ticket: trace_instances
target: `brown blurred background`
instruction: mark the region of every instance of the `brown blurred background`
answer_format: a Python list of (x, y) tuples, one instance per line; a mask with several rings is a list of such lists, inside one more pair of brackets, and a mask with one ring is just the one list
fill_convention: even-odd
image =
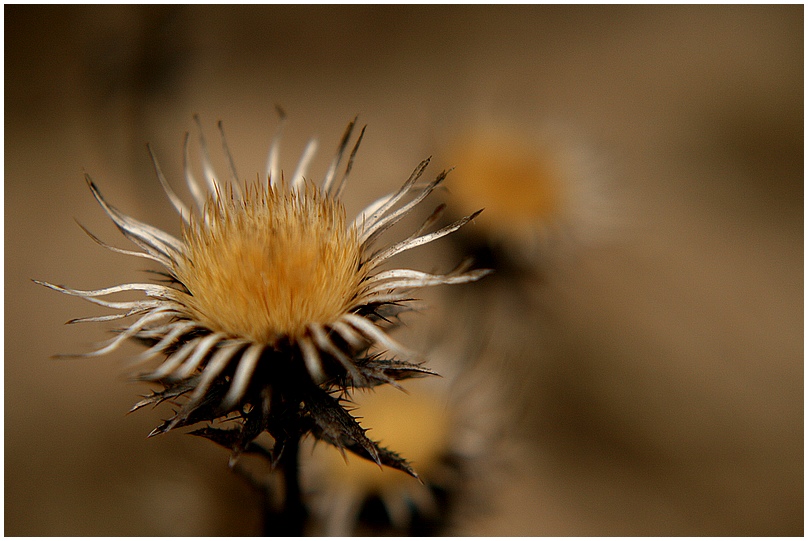
[(24, 7), (5, 7), (5, 528), (6, 535), (234, 535), (259, 533), (258, 503), (244, 483), (227, 471), (225, 451), (179, 433), (145, 440), (161, 410), (124, 415), (145, 387), (125, 381), (125, 359), (133, 347), (109, 357), (71, 360), (49, 358), (53, 353), (83, 351), (105, 336), (103, 325), (63, 326), (69, 318), (101, 313), (92, 306), (34, 285), (31, 277), (87, 289), (144, 279), (142, 261), (105, 251), (85, 236), (73, 218), (110, 243), (128, 248), (93, 200), (81, 178), (89, 172), (115, 207), (176, 234), (178, 221), (153, 175), (144, 142), (151, 141), (169, 178), (181, 185), (181, 138), (198, 112), (215, 143), (215, 120), (223, 119), (241, 176), (251, 178), (262, 168), (280, 104), (290, 114), (281, 154), (290, 169), (309, 135), (321, 137), (320, 172), (347, 121), (357, 114), (369, 127), (347, 194), (349, 213), (400, 183), (419, 160), (434, 153), (438, 169), (452, 165), (440, 156), (445, 144), (471, 126), (492, 120), (525, 132), (550, 120), (570, 127), (595, 149), (620, 225), (609, 225), (603, 241), (576, 247), (575, 260), (540, 286), (541, 309), (511, 303), (501, 309), (530, 325), (497, 327), (496, 307), (488, 314), (513, 377), (524, 385), (519, 431), (530, 445), (518, 472), (498, 488), (491, 508), (453, 533), (473, 535), (803, 535), (803, 6), (649, 7)]

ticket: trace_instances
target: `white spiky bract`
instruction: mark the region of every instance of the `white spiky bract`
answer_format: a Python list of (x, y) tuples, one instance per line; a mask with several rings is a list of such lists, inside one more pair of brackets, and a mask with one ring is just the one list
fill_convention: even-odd
[[(316, 144), (309, 143), (288, 186), (277, 172), (278, 136), (270, 147), (266, 183), (240, 184), (222, 131), (223, 147), (231, 168), (231, 181), (223, 184), (212, 169), (205, 139), (199, 136), (206, 187), (196, 180), (188, 164), (188, 136), (185, 141), (185, 178), (196, 207), (190, 208), (175, 194), (153, 156), (158, 179), (184, 223), (181, 239), (126, 215), (108, 203), (89, 176), (85, 177), (92, 193), (119, 229), (140, 251), (123, 250), (94, 240), (114, 251), (156, 261), (171, 279), (169, 284), (131, 283), (95, 290), (76, 290), (39, 281), (45, 286), (119, 311), (114, 314), (76, 319), (71, 322), (103, 321), (132, 317), (137, 318), (105, 346), (84, 356), (108, 354), (129, 338), (146, 339), (153, 345), (138, 358), (143, 361), (165, 356), (158, 366), (141, 377), (154, 381), (179, 381), (195, 376), (186, 412), (194, 408), (227, 369), (231, 375), (222, 406), (233, 407), (243, 398), (265, 350), (274, 349), (282, 342), (295, 350), (315, 384), (326, 380), (325, 357), (338, 362), (351, 382), (360, 386), (364, 378), (345, 344), (360, 352), (373, 345), (405, 359), (411, 353), (388, 335), (376, 313), (380, 307), (405, 305), (415, 288), (475, 281), (489, 272), (462, 265), (449, 274), (439, 275), (408, 269), (379, 270), (389, 258), (452, 233), (474, 218), (476, 213), (431, 233), (424, 232), (436, 222), (443, 207), (439, 207), (413, 235), (389, 247), (374, 248), (379, 235), (407, 215), (444, 180), (445, 172), (426, 185), (417, 183), (429, 161), (422, 161), (399, 190), (374, 202), (349, 223), (339, 198), (364, 131), (359, 135), (341, 179), (336, 174), (353, 129), (351, 122), (320, 188), (303, 179)], [(109, 301), (106, 296), (127, 291), (141, 292), (146, 298), (128, 301)]]

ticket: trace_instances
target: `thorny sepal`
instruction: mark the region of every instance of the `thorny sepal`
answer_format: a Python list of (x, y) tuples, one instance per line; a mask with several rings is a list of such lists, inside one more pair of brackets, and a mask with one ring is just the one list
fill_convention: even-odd
[(230, 464), (232, 468), (242, 453), (261, 455), (269, 459), (274, 466), (275, 460), (271, 451), (254, 441), (266, 428), (269, 411), (269, 390), (264, 390), (260, 407), (250, 407), (242, 409), (239, 416), (243, 421), (233, 428), (223, 429), (214, 427), (209, 425), (191, 432), (190, 434), (206, 438), (226, 448), (231, 451)]
[(186, 382), (171, 387), (167, 387), (162, 391), (152, 391), (152, 393), (148, 395), (143, 395), (143, 399), (136, 403), (128, 412), (131, 413), (146, 406), (151, 405), (156, 406), (166, 401), (172, 400), (184, 394), (193, 390), (193, 384)]
[(267, 458), (270, 462), (274, 462), (274, 457), (272, 452), (246, 436), (244, 428), (238, 427), (227, 429), (219, 429), (209, 425), (202, 428), (189, 432), (189, 434), (205, 438), (210, 440), (227, 449), (231, 450), (231, 456), (230, 461), (231, 467), (237, 461), (241, 454), (256, 454)]
[(430, 376), (438, 376), (439, 374), (419, 363), (413, 363), (405, 361), (382, 359), (378, 356), (373, 356), (357, 360), (357, 364), (367, 383), (361, 386), (355, 384), (351, 386), (356, 388), (360, 387), (371, 388), (381, 385), (388, 384), (403, 390), (403, 388), (396, 382), (406, 379)]
[[(177, 428), (225, 417), (229, 414), (236, 413), (239, 417), (244, 415), (238, 411), (226, 411), (221, 408), (222, 399), (227, 389), (225, 383), (220, 381), (214, 383), (206, 394), (190, 408), (186, 405), (174, 411), (174, 415), (166, 420), (150, 432), (148, 438), (165, 433)], [(149, 404), (156, 404), (178, 398), (196, 389), (198, 383), (199, 375), (184, 380), (175, 382), (164, 381), (160, 383), (166, 388), (159, 392), (154, 392), (136, 404), (130, 412)]]
[[(231, 428), (220, 428), (210, 425), (191, 431), (190, 434), (208, 439), (231, 451), (230, 464), (234, 464), (242, 453), (263, 455), (275, 468), (289, 441), (298, 440), (307, 434), (334, 446), (343, 452), (347, 450), (365, 459), (400, 470), (418, 479), (418, 476), (405, 459), (368, 438), (365, 430), (345, 407), (345, 400), (332, 396), (332, 391), (344, 395), (353, 387), (338, 379), (322, 387), (310, 381), (304, 385), (301, 379), (296, 379), (297, 384), (281, 392), (278, 388), (272, 394), (269, 387), (253, 390), (237, 408), (223, 409), (220, 402), (228, 387), (224, 380), (216, 380), (201, 400), (178, 407), (174, 414), (151, 432), (150, 437), (182, 427), (204, 422), (211, 423), (218, 420), (235, 421), (236, 425)], [(434, 375), (433, 371), (421, 365), (404, 361), (382, 359), (377, 356), (357, 358), (357, 367), (366, 380), (366, 388), (388, 383), (398, 386), (397, 380)], [(158, 382), (166, 388), (146, 396), (132, 408), (132, 412), (148, 405), (156, 405), (167, 401), (172, 402), (195, 390), (199, 375), (179, 381), (162, 380)], [(263, 431), (269, 433), (275, 442), (271, 451), (254, 441)]]
[(307, 409), (314, 423), (312, 433), (314, 437), (335, 446), (342, 452), (346, 449), (360, 457), (374, 461), (380, 466), (385, 465), (400, 470), (418, 479), (418, 475), (410, 466), (408, 462), (397, 454), (380, 446), (366, 436), (366, 429), (362, 428), (356, 420), (342, 405), (338, 399), (319, 389), (319, 392), (313, 393), (308, 397)]
[[(275, 467), (289, 441), (298, 440), (308, 434), (335, 446), (343, 452), (347, 450), (361, 457), (402, 471), (418, 478), (409, 463), (397, 454), (381, 447), (366, 436), (365, 430), (347, 410), (343, 399), (331, 395), (337, 393), (344, 397), (354, 388), (369, 388), (389, 384), (401, 388), (397, 381), (437, 374), (419, 363), (389, 359), (348, 350), (348, 344), (342, 344), (352, 358), (361, 382), (347, 373), (336, 375), (329, 381), (317, 386), (309, 377), (300, 358), (279, 352), (269, 353), (261, 365), (263, 385), (252, 385), (238, 404), (224, 405), (223, 400), (229, 387), (229, 377), (217, 378), (202, 396), (193, 401), (186, 397), (198, 388), (202, 371), (182, 380), (162, 379), (154, 382), (164, 387), (162, 391), (154, 391), (136, 404), (131, 411), (165, 402), (174, 403), (177, 407), (172, 415), (150, 433), (149, 437), (165, 433), (177, 428), (219, 420), (236, 422), (233, 428), (218, 428), (211, 425), (193, 430), (190, 434), (206, 438), (229, 450), (232, 466), (243, 452), (263, 454)], [(262, 447), (253, 441), (263, 432), (269, 433), (275, 442), (271, 451)], [(285, 362), (277, 362), (282, 356)]]
[[(416, 479), (423, 484), (419, 476), (410, 465), (410, 463), (399, 454), (386, 448), (381, 446), (376, 442), (372, 442), (376, 449), (378, 456), (377, 464), (387, 466), (405, 472)], [(358, 456), (368, 459), (367, 453), (364, 449), (354, 443), (345, 444), (345, 448)]]

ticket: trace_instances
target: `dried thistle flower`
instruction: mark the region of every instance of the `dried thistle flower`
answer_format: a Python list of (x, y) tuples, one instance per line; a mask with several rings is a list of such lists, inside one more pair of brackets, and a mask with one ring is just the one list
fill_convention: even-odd
[[(418, 183), (430, 160), (422, 161), (398, 191), (376, 200), (349, 223), (340, 197), (365, 129), (358, 135), (341, 178), (337, 174), (356, 122), (350, 122), (321, 186), (314, 186), (304, 175), (315, 146), (311, 142), (288, 184), (277, 171), (278, 136), (271, 145), (266, 182), (240, 183), (222, 131), (223, 150), (231, 166), (231, 182), (222, 182), (213, 171), (200, 124), (200, 145), (207, 190), (197, 181), (189, 166), (188, 134), (185, 139), (184, 175), (196, 208), (189, 208), (169, 185), (152, 153), (157, 177), (184, 224), (179, 238), (128, 216), (109, 204), (89, 176), (85, 177), (92, 194), (117, 227), (141, 251), (130, 251), (107, 245), (90, 233), (92, 239), (113, 251), (151, 260), (161, 265), (165, 283), (130, 283), (94, 290), (79, 290), (42, 282), (44, 286), (121, 312), (73, 320), (68, 323), (136, 319), (99, 350), (79, 355), (87, 357), (110, 353), (130, 338), (149, 345), (137, 361), (163, 360), (138, 378), (162, 386), (131, 409), (168, 401), (179, 405), (174, 414), (149, 435), (203, 422), (225, 419), (236, 422), (235, 428), (204, 427), (193, 432), (231, 449), (234, 458), (243, 452), (261, 452), (277, 463), (288, 443), (296, 451), (297, 441), (307, 433), (338, 447), (415, 475), (406, 460), (374, 443), (342, 404), (352, 389), (372, 387), (431, 373), (414, 354), (389, 336), (391, 318), (407, 308), (413, 291), (426, 286), (471, 282), (487, 274), (488, 270), (470, 270), (468, 261), (446, 275), (407, 269), (380, 270), (393, 256), (450, 234), (474, 219), (477, 212), (433, 232), (424, 232), (436, 223), (444, 206), (440, 206), (414, 234), (390, 246), (377, 247), (377, 238), (409, 213), (445, 180), (446, 171), (427, 184)], [(108, 295), (132, 291), (146, 295), (142, 300), (106, 301)], [(271, 451), (258, 446), (254, 439), (266, 430), (276, 441)]]

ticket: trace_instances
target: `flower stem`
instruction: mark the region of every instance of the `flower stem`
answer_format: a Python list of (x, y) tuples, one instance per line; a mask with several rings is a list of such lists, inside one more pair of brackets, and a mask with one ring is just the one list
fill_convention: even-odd
[(271, 393), (270, 411), (276, 412), (274, 418), (266, 428), (275, 440), (273, 451), (273, 470), (280, 476), (282, 501), (265, 510), (264, 534), (270, 536), (300, 536), (304, 535), (308, 513), (302, 499), (299, 458), (300, 440), (307, 431), (300, 410), (301, 399), (299, 393), (287, 388), (286, 393)]
[(273, 524), (265, 524), (265, 534), (269, 534), (285, 536), (300, 536), (304, 535), (304, 529), (307, 513), (302, 501), (299, 477), (299, 437), (292, 437), (286, 441), (276, 467), (282, 477), (284, 494), (282, 508), (279, 514), (279, 520)]

